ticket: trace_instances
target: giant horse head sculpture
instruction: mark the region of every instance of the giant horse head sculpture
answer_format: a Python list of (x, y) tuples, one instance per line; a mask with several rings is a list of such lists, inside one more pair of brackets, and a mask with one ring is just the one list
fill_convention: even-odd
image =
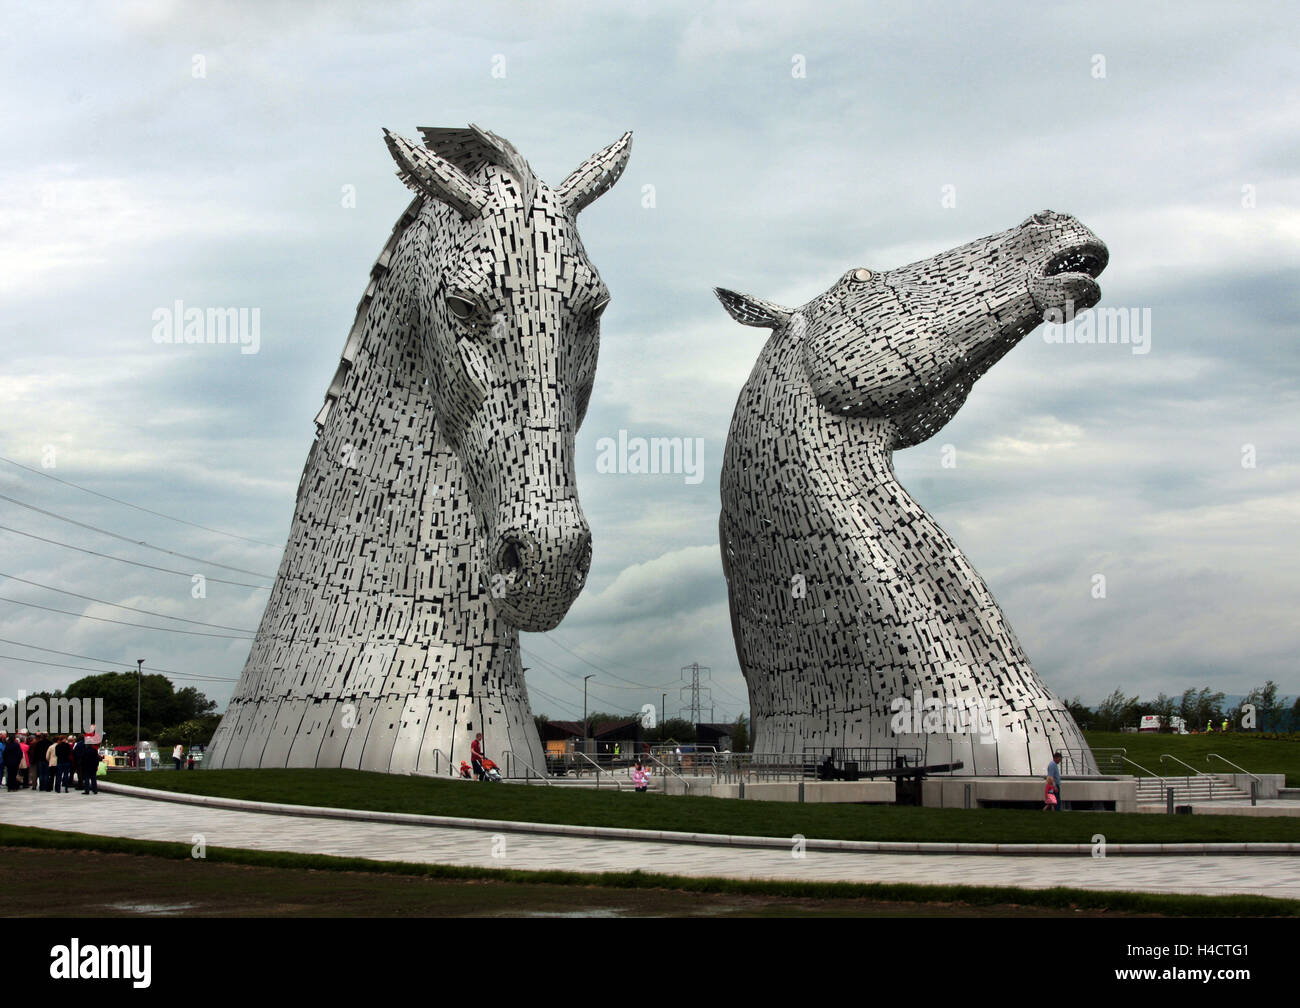
[(896, 434), (889, 448), (906, 448), (930, 438), (961, 408), (974, 383), (1042, 321), (1062, 322), (1095, 305), (1101, 297), (1096, 278), (1108, 263), (1107, 247), (1074, 217), (1048, 210), (1033, 215), (1018, 226), (897, 269), (882, 272), (864, 268), (849, 269), (831, 288), (796, 311), (720, 288), (716, 293), (731, 315), (743, 324), (777, 328), (800, 316), (802, 363), (817, 401), (837, 417), (888, 419)]
[[(1038, 774), (1055, 751), (1064, 748), (1077, 769), (1091, 766), (1086, 744), (1064, 705), (1038, 678), (987, 587), (956, 544), (896, 480), (892, 452), (923, 442), (944, 426), (963, 405), (976, 380), (1042, 321), (1064, 321), (1099, 301), (1097, 277), (1109, 260), (1105, 245), (1073, 217), (1046, 210), (1009, 229), (894, 270), (850, 269), (826, 291), (796, 310), (720, 288), (716, 294), (737, 322), (772, 330), (734, 411), (722, 467), (720, 538), (737, 652), (749, 687), (756, 751), (782, 752), (915, 749), (929, 765), (961, 763), (965, 773)], [(898, 715), (921, 705), (952, 712), (954, 719), (932, 723)], [(976, 706), (986, 731), (971, 731)]]
[(425, 357), (431, 399), (443, 436), (460, 460), (479, 529), (479, 566), (501, 618), (523, 631), (548, 630), (557, 625), (582, 588), (591, 563), (591, 536), (576, 493), (573, 439), (586, 413), (597, 364), (599, 321), (610, 295), (584, 251), (575, 226), (578, 212), (612, 186), (622, 172), (630, 151), (630, 133), (595, 155), (554, 189), (539, 180), (510, 143), (472, 125), (468, 131), (424, 129), (425, 147), (385, 130), (386, 141), (406, 185), (429, 199), (417, 222), (427, 233), (409, 289), (415, 298), (409, 308)]
[(214, 736), (207, 766), (345, 767), (388, 772), (447, 773), (481, 731), (488, 752), (511, 774), (529, 773), (546, 760), (530, 707), (519, 648), (519, 630), (547, 630), (558, 624), (582, 589), (591, 561), (591, 538), (575, 486), (574, 437), (587, 409), (597, 362), (599, 319), (609, 295), (576, 234), (577, 214), (616, 182), (628, 159), (630, 134), (598, 152), (554, 189), (538, 179), (510, 142), (472, 125), (466, 129), (422, 129), (423, 145), (385, 131), (400, 177), (416, 193), (375, 264), (317, 422), (318, 432), (303, 471), (283, 560), (231, 706)]

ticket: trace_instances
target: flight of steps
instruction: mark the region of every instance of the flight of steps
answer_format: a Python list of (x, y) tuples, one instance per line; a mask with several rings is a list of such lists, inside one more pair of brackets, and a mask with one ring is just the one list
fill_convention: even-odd
[[(508, 779), (503, 782), (540, 787), (544, 787), (548, 784), (554, 788), (587, 789), (634, 791), (634, 786), (629, 776), (619, 774), (617, 786), (611, 776), (603, 775), (598, 784), (596, 776), (592, 775), (574, 776), (568, 775), (550, 778), (545, 782), (536, 778), (526, 780), (522, 778)], [(648, 784), (647, 792), (660, 793), (664, 791), (663, 777), (652, 776)]]
[(1236, 788), (1229, 778), (1218, 775), (1199, 775), (1195, 776), (1137, 779), (1137, 805), (1164, 806), (1166, 802), (1165, 788), (1173, 789), (1175, 805), (1200, 803), (1230, 799), (1249, 799), (1249, 793)]

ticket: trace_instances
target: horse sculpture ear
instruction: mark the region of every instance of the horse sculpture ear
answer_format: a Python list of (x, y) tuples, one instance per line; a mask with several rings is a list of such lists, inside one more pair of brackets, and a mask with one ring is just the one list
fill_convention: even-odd
[(566, 178), (556, 191), (561, 204), (575, 216), (584, 208), (611, 188), (618, 180), (626, 166), (630, 153), (632, 133), (628, 131), (618, 140), (590, 158)]
[(487, 193), (454, 164), (422, 146), (416, 144), (384, 128), (385, 141), (398, 167), (398, 177), (413, 191), (451, 205), (467, 219), (478, 217), (488, 200)]
[(743, 325), (775, 329), (787, 321), (793, 314), (793, 310), (762, 299), (721, 288), (714, 288), (714, 292), (728, 312), (735, 320)]

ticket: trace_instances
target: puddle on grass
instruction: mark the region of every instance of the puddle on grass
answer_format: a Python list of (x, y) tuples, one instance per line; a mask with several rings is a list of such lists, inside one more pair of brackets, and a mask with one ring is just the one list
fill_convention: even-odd
[(627, 915), (627, 911), (620, 909), (610, 909), (602, 908), (561, 912), (529, 911), (509, 915), (514, 916), (534, 918), (619, 918)]
[(192, 903), (172, 904), (142, 904), (117, 903), (113, 904), (103, 904), (108, 909), (123, 912), (163, 916), (174, 915), (183, 911), (195, 908), (200, 905)]

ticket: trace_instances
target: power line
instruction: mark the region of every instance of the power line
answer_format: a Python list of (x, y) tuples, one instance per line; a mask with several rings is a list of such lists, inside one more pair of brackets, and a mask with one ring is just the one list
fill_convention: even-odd
[(1, 494), (0, 499), (65, 522), (136, 545), (174, 556), (225, 569), (266, 579), (273, 580), (272, 575), (223, 564), (210, 560), (181, 553), (152, 545), (141, 540), (134, 540), (126, 536), (71, 519), (53, 512), (34, 506)]
[[(646, 667), (635, 665), (621, 660), (620, 667), (630, 670), (644, 672), (653, 675), (661, 674), (662, 670), (656, 669), (650, 669)], [(586, 645), (580, 644), (575, 646), (580, 649)], [(582, 658), (579, 654), (574, 656)], [(546, 633), (548, 637), (553, 635)], [(658, 689), (663, 687), (654, 687)]]
[[(57, 667), (99, 674), (120, 674), (114, 669), (100, 669), (49, 662), (9, 655), (0, 655), (0, 660), (7, 660), (16, 661), (21, 663)], [(171, 678), (182, 678), (199, 680), (222, 681), (238, 681), (225, 679), (220, 677), (194, 676), (172, 673), (159, 673)]]
[[(570, 673), (539, 655), (535, 653), (528, 657), (530, 661), (539, 661), (547, 666), (546, 670), (558, 675), (567, 676), (572, 675), (576, 677), (575, 673)], [(595, 687), (588, 687), (591, 697), (612, 708), (618, 708), (623, 705), (620, 701), (600, 696)], [(558, 680), (559, 684), (577, 691), (580, 687), (575, 683), (562, 678)], [(602, 689), (607, 685), (602, 683)]]
[(79, 671), (101, 674), (112, 672), (116, 675), (116, 670), (99, 668), (87, 668), (83, 666), (79, 666), (69, 665), (65, 663), (55, 663), (42, 661), (10, 655), (0, 655), (0, 659), (16, 661), (24, 663), (33, 664), (44, 665), (71, 669)]
[(553, 633), (548, 632), (543, 634), (546, 638), (559, 646), (571, 655), (588, 665), (623, 682), (629, 683), (646, 689), (659, 690), (665, 688), (664, 684), (647, 684), (638, 682), (619, 675), (604, 668), (578, 654), (557, 638)]
[(158, 618), (165, 618), (190, 624), (203, 626), (212, 628), (233, 630), (241, 633), (256, 634), (255, 630), (208, 623), (118, 604), (68, 591), (0, 572), (0, 578), (8, 578), (14, 581), (88, 601)]
[(255, 638), (223, 634), (217, 634), (198, 631), (190, 631), (177, 628), (162, 628), (76, 613), (0, 596), (0, 601), (72, 616), (77, 618), (158, 631), (218, 638), (244, 640), (252, 640)]
[[(0, 531), (5, 531), (95, 556), (143, 568), (192, 578), (194, 572), (178, 571), (97, 552), (9, 527), (0, 525)], [(230, 581), (213, 577), (205, 577), (207, 582), (265, 590), (269, 590), (270, 586)]]
[(528, 687), (530, 694), (535, 693), (548, 700), (562, 711), (576, 715), (576, 708), (534, 686)]
[[(120, 665), (132, 671), (136, 671), (136, 666), (130, 663), (125, 663), (67, 652), (22, 642), (0, 638), (0, 642), (30, 649), (112, 665)], [(238, 678), (232, 678), (201, 676), (188, 673), (180, 673), (161, 668), (155, 668), (150, 671), (158, 672), (171, 676), (186, 678), (195, 678), (216, 679), (220, 681), (238, 682)]]
[[(531, 652), (528, 656), (530, 660), (542, 662), (549, 670), (578, 678), (576, 673), (571, 673), (535, 652)], [(601, 683), (601, 689), (616, 689), (624, 691), (643, 693), (647, 692), (652, 687), (632, 686), (626, 686), (609, 683)]]
[(37, 475), (110, 501), (153, 515), (193, 527), (250, 543), (271, 548), (283, 548), (276, 545), (196, 523), (144, 507), (60, 478), (5, 457), (0, 456), (0, 460)]

